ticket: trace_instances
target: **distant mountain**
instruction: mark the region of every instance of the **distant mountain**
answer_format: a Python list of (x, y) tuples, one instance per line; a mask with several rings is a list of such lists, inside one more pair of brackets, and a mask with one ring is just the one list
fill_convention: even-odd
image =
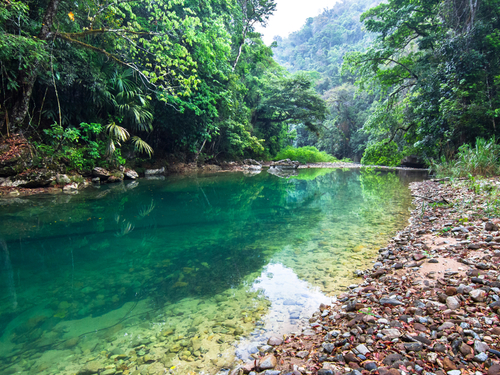
[(321, 14), (313, 18), (308, 18), (304, 26), (298, 31), (291, 33), (287, 38), (275, 37), (277, 45), (273, 50), (275, 60), (291, 72), (302, 71), (316, 71), (320, 73), (322, 80), (319, 84), (318, 91), (323, 92), (332, 87), (342, 84), (340, 77), (340, 68), (342, 64), (343, 57), (346, 52), (363, 50), (369, 45), (373, 36), (365, 32), (359, 19), (361, 14), (368, 9), (378, 4), (380, 0), (362, 0), (355, 2), (345, 1), (334, 4), (332, 9), (327, 9)]

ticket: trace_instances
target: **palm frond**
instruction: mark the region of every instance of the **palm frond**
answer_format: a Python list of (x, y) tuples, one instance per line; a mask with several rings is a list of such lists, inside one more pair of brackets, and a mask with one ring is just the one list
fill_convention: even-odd
[(147, 153), (149, 157), (151, 157), (153, 153), (153, 151), (152, 147), (145, 142), (145, 141), (140, 138), (136, 136), (132, 137), (132, 142), (134, 145), (136, 150), (141, 153)]
[(106, 155), (109, 156), (110, 156), (115, 152), (116, 148), (114, 142), (110, 137), (106, 148)]
[(112, 139), (114, 139), (118, 141), (125, 141), (129, 139), (130, 135), (126, 129), (112, 122), (106, 126), (106, 130)]

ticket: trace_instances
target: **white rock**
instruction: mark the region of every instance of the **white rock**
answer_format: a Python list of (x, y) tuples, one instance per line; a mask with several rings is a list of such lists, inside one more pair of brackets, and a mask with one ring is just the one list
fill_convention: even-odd
[(484, 301), (486, 296), (486, 292), (483, 290), (479, 289), (475, 289), (471, 291), (470, 290), (469, 294), (473, 301), (478, 302), (482, 302)]
[(460, 302), (457, 297), (452, 296), (450, 296), (446, 298), (446, 304), (449, 309), (453, 310), (457, 310), (460, 306)]

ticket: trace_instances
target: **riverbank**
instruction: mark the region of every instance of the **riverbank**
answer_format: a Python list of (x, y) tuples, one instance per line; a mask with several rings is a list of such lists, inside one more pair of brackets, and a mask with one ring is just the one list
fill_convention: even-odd
[[(71, 173), (61, 173), (56, 170), (44, 169), (29, 169), (16, 175), (0, 177), (0, 197), (8, 197), (27, 196), (46, 193), (51, 194), (76, 194), (79, 190), (102, 184), (111, 184), (115, 185), (121, 183), (125, 180), (134, 180), (142, 178), (150, 178), (159, 179), (174, 175), (183, 175), (204, 174), (228, 172), (243, 172), (251, 174), (256, 174), (266, 170), (278, 162), (257, 162), (251, 159), (238, 162), (226, 162), (219, 164), (210, 164), (198, 165), (194, 163), (175, 163), (171, 164), (159, 163), (150, 169), (138, 168), (139, 173), (132, 169), (124, 168), (113, 170), (106, 170), (102, 168), (96, 168), (92, 171), (82, 175), (75, 172)], [(314, 163), (302, 164), (288, 161), (295, 166), (282, 172), (280, 168), (275, 174), (281, 177), (288, 177), (294, 174), (297, 169), (309, 169), (313, 168), (322, 169), (354, 169), (369, 168), (382, 171), (399, 170), (415, 171), (420, 169), (402, 167), (368, 166), (357, 163), (338, 162), (334, 163)], [(162, 168), (155, 168), (162, 164)]]
[(270, 352), (233, 370), (232, 374), (246, 373), (268, 369), (264, 374), (318, 374), (322, 375), (345, 374), (435, 374), (439, 375), (500, 374), (500, 330), (498, 313), (500, 313), (500, 282), (498, 266), (500, 258), (499, 204), (498, 195), (499, 177), (480, 182), (461, 181), (454, 184), (433, 180), (415, 183), (410, 185), (416, 207), (413, 211), (409, 225), (395, 236), (385, 248), (381, 248), (373, 268), (357, 272), (363, 279), (349, 287), (349, 291), (338, 296), (331, 305), (321, 305), (302, 332), (270, 340)]

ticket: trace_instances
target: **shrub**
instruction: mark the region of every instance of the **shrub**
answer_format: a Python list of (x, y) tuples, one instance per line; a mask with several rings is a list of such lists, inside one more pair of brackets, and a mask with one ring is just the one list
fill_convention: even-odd
[(312, 146), (306, 146), (298, 148), (287, 146), (287, 147), (278, 152), (278, 153), (274, 160), (290, 159), (293, 161), (298, 161), (302, 163), (334, 162), (338, 161), (336, 158), (330, 155), (323, 151), (319, 151), (316, 147)]
[(361, 163), (367, 165), (377, 165), (392, 166), (396, 166), (400, 164), (402, 159), (406, 156), (404, 152), (399, 152), (397, 144), (393, 141), (389, 143), (385, 140), (383, 140), (367, 147), (365, 151), (361, 160)]
[(500, 155), (500, 145), (497, 144), (494, 136), (488, 140), (481, 138), (477, 138), (474, 148), (470, 144), (465, 144), (459, 147), (458, 152), (454, 160), (446, 160), (443, 156), (438, 163), (433, 162), (431, 166), (438, 176), (466, 177), (471, 175), (475, 176), (479, 175), (484, 176), (498, 175), (500, 171), (500, 164), (498, 159)]

